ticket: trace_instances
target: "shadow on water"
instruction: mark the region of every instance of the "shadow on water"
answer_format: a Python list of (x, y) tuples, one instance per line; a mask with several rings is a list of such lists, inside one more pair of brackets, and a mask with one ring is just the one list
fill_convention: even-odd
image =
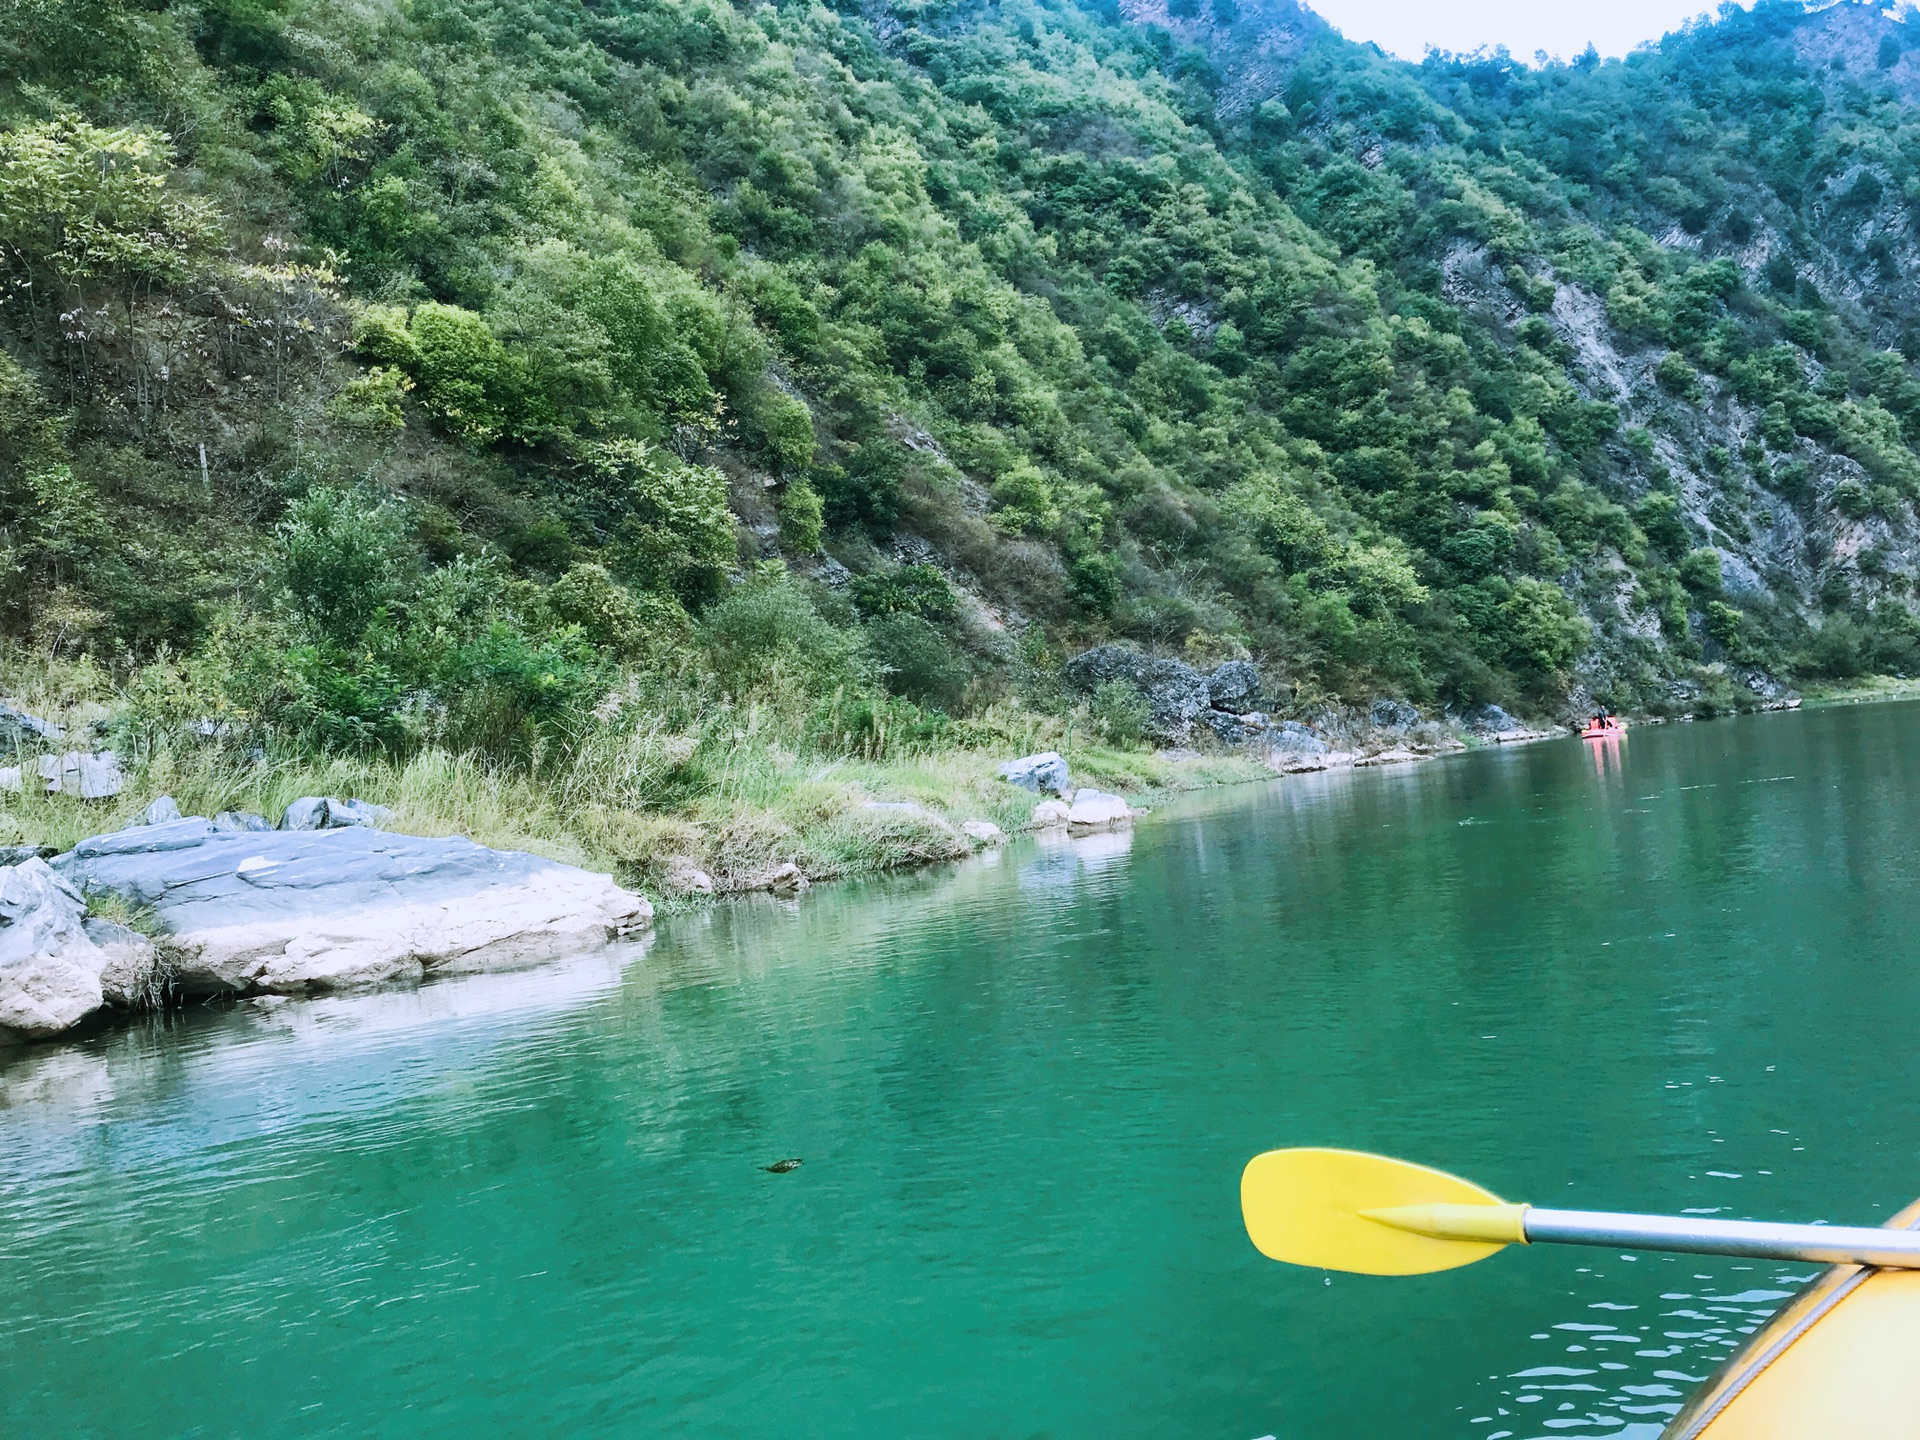
[(1907, 1057), (1914, 1002), (1915, 706), (1883, 706), (1632, 732), (1605, 748), (1565, 741), (1393, 771), (1306, 777), (1183, 801), (1124, 834), (1033, 837), (953, 869), (740, 902), (672, 920), (655, 941), (537, 969), (372, 996), (197, 1011), (0, 1061), (0, 1429), (15, 1435), (689, 1435), (1477, 1437), (1652, 1436), (1691, 1386), (1807, 1276), (1808, 1267), (1542, 1249), (1435, 1276), (1387, 1281), (1283, 1269), (1258, 1258), (1239, 1229), (1235, 1188), (1246, 1157), (1281, 1143), (1353, 1144), (1457, 1169), (1514, 1198), (1605, 1207), (1870, 1222), (1920, 1192)]

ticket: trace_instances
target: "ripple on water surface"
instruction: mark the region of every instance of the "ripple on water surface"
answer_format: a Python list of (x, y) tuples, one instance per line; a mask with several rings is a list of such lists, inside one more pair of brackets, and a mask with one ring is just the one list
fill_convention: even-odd
[(83, 1436), (818, 1435), (1284, 1438), (1654, 1436), (1695, 1384), (1807, 1278), (1807, 1268), (1541, 1247), (1439, 1275), (1392, 1281), (1285, 1269), (1254, 1254), (1237, 1220), (1238, 1170), (1254, 1152), (1282, 1144), (1347, 1144), (1440, 1165), (1535, 1203), (1868, 1223), (1910, 1200), (1920, 1118), (1908, 1102), (1908, 1018), (1918, 1007), (1914, 707), (1888, 706), (1633, 732), (1604, 757), (1567, 742), (1471, 755), (1394, 774), (1303, 777), (1170, 806), (1126, 834), (1028, 839), (960, 868), (675, 918), (655, 941), (516, 975), (470, 977), (388, 995), (197, 1010), (0, 1061), (0, 1434)]

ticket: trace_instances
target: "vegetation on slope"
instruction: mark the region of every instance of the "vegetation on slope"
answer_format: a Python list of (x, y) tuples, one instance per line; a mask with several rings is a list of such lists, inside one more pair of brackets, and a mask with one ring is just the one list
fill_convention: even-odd
[[(558, 787), (590, 755), (619, 752), (654, 778), (577, 802), (657, 818), (717, 801), (733, 748), (775, 746), (791, 768), (1009, 743), (1071, 709), (1057, 667), (1076, 648), (1114, 638), (1198, 661), (1256, 656), (1282, 711), (1397, 692), (1429, 706), (1553, 709), (1574, 689), (1622, 709), (1730, 706), (1787, 677), (1920, 666), (1912, 593), (1920, 319), (1890, 279), (1911, 269), (1917, 180), (1907, 28), (1853, 5), (1816, 15), (1770, 0), (1620, 61), (1518, 67), (1502, 56), (1391, 63), (1285, 3), (1052, 4), (726, 5), (709, 0), (27, 1), (0, 12), (0, 616), (19, 651), (76, 665), (145, 746), (214, 718), (221, 750), (371, 757), (459, 756)], [(1121, 746), (1138, 740), (1138, 710), (1110, 695), (1086, 722)]]

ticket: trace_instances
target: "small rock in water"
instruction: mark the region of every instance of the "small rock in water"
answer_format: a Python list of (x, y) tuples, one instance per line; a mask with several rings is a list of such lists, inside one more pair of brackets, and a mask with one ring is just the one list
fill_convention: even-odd
[(799, 1169), (804, 1162), (799, 1158), (786, 1158), (760, 1168), (770, 1173), (783, 1174)]

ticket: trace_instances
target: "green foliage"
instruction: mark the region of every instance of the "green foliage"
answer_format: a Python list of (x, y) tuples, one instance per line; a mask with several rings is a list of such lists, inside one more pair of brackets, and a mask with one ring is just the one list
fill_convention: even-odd
[(1123, 746), (1138, 745), (1141, 741), (1150, 716), (1150, 708), (1145, 698), (1134, 685), (1124, 680), (1109, 680), (1097, 687), (1090, 701), (1090, 714), (1102, 737), (1113, 744)]
[(1650, 541), (1661, 548), (1668, 556), (1678, 558), (1687, 552), (1691, 542), (1677, 497), (1662, 491), (1654, 491), (1645, 496), (1636, 508), (1634, 519)]
[(819, 552), (824, 531), (824, 508), (820, 496), (805, 479), (792, 480), (782, 488), (777, 503), (778, 524), (782, 543), (791, 551), (802, 556), (810, 556)]
[(182, 281), (204, 262), (223, 236), (214, 208), (204, 199), (172, 193), (168, 185), (174, 154), (165, 136), (146, 128), (100, 128), (71, 113), (51, 120), (23, 123), (0, 132), (0, 251), (28, 273), (72, 290), (92, 280), (166, 285)]
[(603, 566), (592, 562), (576, 563), (547, 590), (546, 607), (562, 624), (575, 627), (588, 641), (619, 660), (656, 656), (684, 640), (689, 628), (687, 615), (673, 598), (648, 592), (637, 596), (618, 583)]
[(958, 600), (951, 584), (938, 567), (917, 564), (896, 566), (855, 578), (848, 589), (857, 612), (868, 617), (901, 614), (938, 619), (949, 618), (957, 612)]
[(404, 515), (392, 501), (363, 492), (319, 486), (291, 506), (279, 528), (276, 579), (298, 614), (317, 634), (338, 645), (352, 645), (403, 591), (412, 557)]
[(687, 464), (655, 447), (634, 439), (593, 442), (583, 447), (581, 492), (598, 507), (595, 518), (610, 528), (609, 556), (612, 568), (647, 589), (676, 596), (685, 606), (696, 607), (718, 594), (737, 555), (733, 517), (729, 509), (726, 477), (715, 468)]
[(949, 639), (918, 614), (894, 611), (878, 618), (867, 627), (867, 649), (877, 663), (882, 683), (892, 692), (924, 706), (944, 711), (957, 711), (962, 705), (971, 676), (970, 669)]
[(787, 580), (743, 586), (709, 608), (702, 618), (697, 632), (720, 686), (732, 696), (785, 689), (816, 695), (827, 694), (853, 686), (860, 677), (857, 638), (825, 619), (804, 590)]
[(1680, 560), (1676, 568), (1678, 578), (1685, 587), (1696, 595), (1705, 596), (1719, 595), (1723, 584), (1721, 558), (1718, 551), (1712, 548), (1699, 548), (1691, 551)]
[[(1241, 10), (1222, 0), (1188, 46), (1167, 49), (1105, 7), (903, 9), (881, 45), (868, 16), (843, 7), (544, 7), (489, 0), (397, 12), (285, 2), (0, 17), (19, 80), (0, 97), (0, 336), (63, 411), (0, 376), (0, 527), (7, 550), (5, 623), (25, 635), (56, 607), (99, 615), (87, 645), (140, 644), (138, 576), (163, 535), (217, 536), (195, 590), (262, 612), (256, 552), (289, 474), (327, 477), (289, 512), (273, 576), (292, 616), (258, 693), (332, 744), (403, 746), (452, 727), (520, 757), (559, 742), (605, 660), (639, 668), (698, 643), (727, 695), (801, 694), (834, 746), (866, 746), (989, 693), (962, 656), (959, 600), (938, 570), (864, 574), (845, 603), (738, 573), (730, 475), (748, 520), (795, 555), (885, 553), (904, 526), (1050, 655), (1117, 633), (1160, 647), (1226, 635), (1285, 662), (1303, 694), (1503, 695), (1551, 684), (1593, 642), (1658, 671), (1685, 664), (1687, 592), (1718, 594), (1659, 455), (1703, 455), (1715, 537), (1756, 549), (1728, 422), (1755, 477), (1803, 508), (1834, 453), (1865, 472), (1833, 507), (1902, 524), (1920, 487), (1920, 378), (1890, 340), (1920, 355), (1920, 308), (1900, 284), (1888, 217), (1920, 190), (1920, 157), (1898, 103), (1800, 58), (1797, 9), (1769, 3), (1685, 30), (1624, 60), (1525, 67), (1484, 55), (1405, 65), (1326, 33), (1312, 37), (1250, 117), (1215, 110), (1245, 60)], [(1661, 402), (1595, 400), (1593, 345), (1656, 353)], [(1642, 657), (1598, 597), (1622, 565), (1669, 642)], [(1799, 606), (1740, 611), (1743, 654), (1773, 653)], [(1734, 417), (1688, 411), (1724, 382), (1742, 402)], [(349, 321), (356, 374), (331, 359)], [(774, 517), (748, 487), (772, 471)], [(176, 141), (130, 123), (164, 115)]]

